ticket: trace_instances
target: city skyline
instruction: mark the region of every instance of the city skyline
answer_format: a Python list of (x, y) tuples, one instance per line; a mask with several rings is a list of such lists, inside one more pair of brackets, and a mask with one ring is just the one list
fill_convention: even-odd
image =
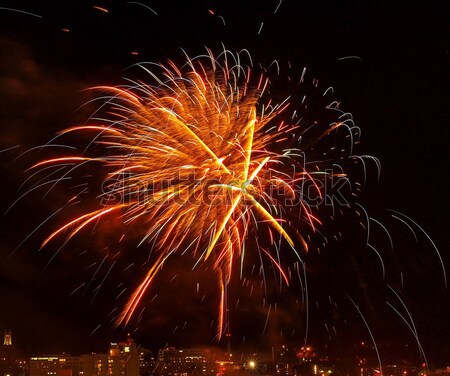
[(209, 347), (191, 348), (179, 348), (167, 346), (154, 352), (139, 346), (129, 335), (125, 341), (111, 342), (108, 352), (102, 353), (82, 353), (78, 355), (65, 353), (43, 354), (35, 354), (27, 357), (18, 353), (11, 341), (11, 332), (5, 332), (4, 345), (0, 345), (0, 373), (11, 376), (144, 376), (153, 375), (157, 376), (234, 375), (251, 375), (318, 376), (329, 376), (342, 373), (350, 375), (367, 376), (382, 374), (389, 376), (414, 375), (449, 375), (450, 367), (431, 368), (410, 360), (392, 361), (387, 362), (380, 368), (375, 357), (370, 355), (372, 346), (362, 342), (351, 357), (342, 358), (327, 355), (323, 348), (304, 346), (290, 349), (286, 345), (279, 348), (272, 348), (271, 352), (236, 353)]

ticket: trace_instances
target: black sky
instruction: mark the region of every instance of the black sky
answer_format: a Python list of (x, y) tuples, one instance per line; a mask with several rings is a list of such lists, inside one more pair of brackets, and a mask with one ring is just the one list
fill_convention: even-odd
[[(21, 152), (47, 141), (59, 130), (85, 120), (89, 109), (75, 111), (91, 97), (81, 89), (96, 85), (120, 85), (129, 65), (141, 61), (165, 62), (168, 58), (181, 62), (183, 48), (190, 56), (204, 53), (206, 46), (220, 52), (223, 44), (232, 51), (248, 48), (254, 60), (266, 66), (277, 58), (283, 73), (291, 63), (290, 75), (299, 77), (304, 66), (311, 77), (318, 77), (322, 89), (332, 86), (337, 97), (362, 129), (361, 154), (376, 155), (382, 162), (381, 181), (371, 178), (361, 197), (371, 215), (389, 223), (393, 232), (397, 252), (385, 253), (396, 274), (390, 281), (395, 288), (399, 286), (397, 271), (403, 271), (409, 278), (402, 293), (412, 312), (430, 359), (437, 362), (449, 356), (449, 296), (444, 287), (439, 261), (425, 236), (420, 236), (417, 245), (408, 229), (391, 220), (386, 209), (395, 209), (413, 218), (426, 230), (441, 251), (446, 267), (450, 269), (448, 246), (448, 57), (448, 7), (445, 2), (357, 1), (256, 0), (232, 1), (140, 1), (156, 11), (157, 15), (142, 5), (124, 1), (56, 1), (2, 1), (0, 7), (23, 10), (42, 16), (41, 18), (0, 8), (0, 89), (1, 149), (21, 145), (15, 149), (1, 153), (2, 182), (0, 211), (4, 212), (18, 196), (17, 192), (36, 153), (12, 162)], [(42, 272), (53, 253), (37, 252), (39, 230), (10, 257), (6, 258), (44, 218), (64, 202), (64, 192), (58, 189), (50, 200), (25, 199), (2, 217), (0, 283), (0, 328), (11, 328), (17, 341), (25, 352), (56, 351), (78, 352), (105, 349), (109, 340), (125, 335), (127, 329), (113, 329), (107, 314), (118, 304), (114, 301), (122, 279), (132, 284), (145, 268), (139, 267), (128, 273), (112, 274), (97, 295), (92, 293), (93, 285), (70, 295), (81, 283), (87, 283), (106, 253), (104, 234), (73, 242)], [(210, 274), (201, 270), (195, 276), (183, 274), (183, 261), (176, 260), (159, 284), (166, 287), (149, 293), (149, 301), (158, 293), (154, 305), (148, 306), (135, 337), (151, 348), (167, 343), (200, 345), (211, 341), (215, 330), (204, 330), (214, 318), (215, 292)], [(343, 243), (310, 260), (312, 292), (317, 294), (313, 305), (322, 307), (330, 292), (345, 298), (346, 292), (361, 301), (381, 343), (415, 342), (405, 326), (386, 307), (386, 294), (380, 292), (375, 269), (379, 267), (376, 259), (367, 259), (359, 249), (360, 241), (349, 236)], [(261, 335), (266, 313), (258, 299), (251, 300), (234, 314), (235, 341), (258, 344), (270, 341), (283, 342), (278, 334), (281, 327), (288, 334), (291, 327), (299, 331), (289, 341), (299, 343), (304, 334), (304, 313), (296, 307), (294, 294), (287, 292), (285, 297), (278, 297), (280, 308), (265, 336)], [(335, 346), (368, 337), (363, 324), (346, 299), (345, 317), (352, 323), (335, 342)], [(334, 313), (311, 308), (310, 316), (316, 317), (310, 336), (312, 342), (328, 344), (322, 322), (343, 322), (344, 318), (333, 318)], [(201, 280), (206, 303), (197, 296), (183, 298), (177, 294), (178, 289), (196, 291), (196, 280)], [(89, 245), (100, 245), (96, 251), (82, 252)], [(379, 247), (389, 248), (378, 236)], [(129, 256), (138, 265), (140, 255)], [(400, 340), (391, 334), (393, 330), (399, 333)], [(101, 268), (108, 270), (109, 258)], [(107, 14), (94, 6), (107, 8)], [(119, 260), (126, 267), (129, 259)], [(171, 314), (164, 315), (172, 304)], [(94, 261), (97, 266), (86, 269)]]

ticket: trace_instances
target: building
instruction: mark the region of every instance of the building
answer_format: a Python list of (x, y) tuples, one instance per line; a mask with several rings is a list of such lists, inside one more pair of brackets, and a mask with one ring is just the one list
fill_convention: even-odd
[(29, 376), (108, 376), (108, 354), (94, 354), (84, 354), (80, 356), (72, 356), (64, 354), (60, 355), (45, 356), (31, 357), (29, 363)]
[[(139, 376), (140, 372), (139, 353), (135, 342), (129, 337), (126, 342), (112, 343), (108, 354), (102, 354), (94, 353), (77, 356), (72, 356), (65, 354), (46, 356), (41, 356), (31, 357), (29, 361), (29, 376)], [(1, 373), (0, 376), (5, 376)]]
[(156, 366), (156, 359), (151, 355), (153, 355), (151, 351), (140, 346), (139, 351), (140, 371), (140, 375), (143, 376), (148, 376), (152, 375), (154, 370)]
[(12, 346), (12, 334), (10, 330), (5, 330), (4, 341), (4, 346)]
[(139, 357), (139, 353), (136, 344), (132, 338), (128, 337), (126, 342), (111, 343), (109, 354), (108, 365), (108, 375), (113, 376), (139, 376), (140, 361)]
[(12, 334), (11, 330), (5, 330), (3, 342), (0, 342), (0, 376), (28, 376), (28, 363), (26, 359), (22, 356), (19, 350), (13, 343), (12, 338)]
[(209, 351), (202, 349), (176, 349), (170, 346), (169, 348), (161, 349), (158, 355), (158, 364), (154, 374), (165, 376), (182, 376), (205, 375), (212, 373), (215, 370), (210, 361)]
[(109, 358), (108, 354), (101, 354), (94, 353), (90, 354), (84, 354), (80, 356), (79, 372), (79, 376), (107, 376), (108, 374)]
[(31, 357), (29, 363), (29, 376), (79, 376), (80, 360), (80, 356), (74, 356), (63, 354), (62, 355), (42, 356), (35, 357)]

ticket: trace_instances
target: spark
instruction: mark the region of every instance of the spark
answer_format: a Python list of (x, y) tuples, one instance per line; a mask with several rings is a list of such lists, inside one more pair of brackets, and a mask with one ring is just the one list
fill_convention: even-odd
[(17, 145), (10, 147), (0, 150), (0, 154), (6, 152), (11, 151), (9, 150), (13, 150), (20, 147), (20, 145)]
[(367, 246), (375, 252), (375, 253), (378, 257), (380, 261), (382, 268), (382, 275), (383, 280), (385, 279), (385, 275), (386, 275), (384, 262), (381, 255), (371, 244), (367, 243)]
[(0, 10), (3, 10), (15, 12), (24, 14), (39, 18), (43, 18), (43, 17), (37, 14), (22, 10), (13, 8), (1, 7), (0, 6)]
[(349, 299), (359, 314), (363, 321), (367, 329), (372, 340), (373, 346), (374, 344), (374, 349), (376, 353), (378, 361), (380, 373), (380, 376), (383, 376), (383, 373), (382, 364), (378, 348), (374, 337), (369, 325), (361, 311), (359, 307), (347, 293), (348, 300)]
[(101, 324), (99, 324), (90, 334), (91, 337), (101, 326)]
[[(445, 266), (440, 252), (436, 245), (426, 231), (417, 223), (409, 217), (397, 211), (390, 209), (388, 210), (396, 214), (392, 214), (390, 215), (394, 218), (402, 221), (402, 223), (405, 223), (405, 221), (409, 221), (414, 225), (423, 233), (430, 243), (435, 251), (436, 255), (437, 255), (440, 262), (442, 271), (444, 284), (445, 288), (449, 287), (448, 286), (447, 281), (447, 275)], [(398, 216), (402, 217), (404, 220), (403, 220), (401, 220)], [(411, 229), (410, 225), (408, 227)]]
[(269, 320), (270, 315), (271, 311), (271, 307), (273, 306), (269, 305), (268, 312), (266, 318), (265, 324), (264, 325), (263, 334), (265, 333)]
[(278, 10), (281, 5), (283, 0), (280, 0), (279, 3), (276, 8), (274, 12), (274, 14), (276, 14)]
[(126, 3), (131, 4), (133, 4), (141, 6), (149, 10), (156, 15), (158, 15), (158, 13), (154, 10), (148, 6), (144, 4), (139, 2), (130, 1)]
[(428, 363), (426, 355), (419, 339), (418, 333), (412, 316), (405, 303), (401, 298), (397, 292), (389, 285), (387, 285), (392, 292), (393, 292), (400, 302), (407, 314), (410, 320), (410, 323), (393, 305), (386, 301), (386, 304), (396, 312), (401, 319), (402, 319), (413, 334), (415, 338), (420, 352), (425, 362), (427, 370), (428, 370)]
[(87, 284), (85, 283), (83, 283), (81, 284), (70, 293), (69, 296), (72, 296), (73, 295), (79, 290)]
[(265, 22), (261, 22), (259, 29), (257, 34), (259, 35), (261, 33), (264, 23)]
[(103, 7), (97, 6), (92, 6), (92, 8), (96, 9), (104, 13), (109, 13), (109, 10)]
[(361, 57), (354, 55), (349, 55), (351, 56), (347, 56), (338, 58), (338, 61), (350, 59), (355, 59), (361, 61), (362, 61)]

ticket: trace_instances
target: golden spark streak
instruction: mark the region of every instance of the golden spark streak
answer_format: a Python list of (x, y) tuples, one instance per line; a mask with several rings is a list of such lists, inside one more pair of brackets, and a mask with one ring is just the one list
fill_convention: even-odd
[(235, 198), (231, 207), (228, 211), (225, 217), (222, 221), (212, 240), (209, 245), (205, 255), (205, 260), (208, 258), (215, 246), (218, 240), (225, 228), (225, 227), (240, 201), (242, 197), (240, 193), (239, 193), (237, 197)]

